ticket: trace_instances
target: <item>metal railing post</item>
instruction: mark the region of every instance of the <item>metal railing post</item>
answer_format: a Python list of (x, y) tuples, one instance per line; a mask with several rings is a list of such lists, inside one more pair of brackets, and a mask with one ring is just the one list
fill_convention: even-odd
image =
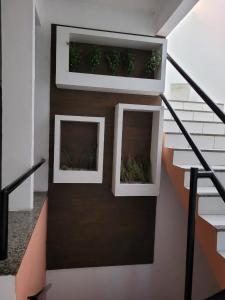
[(0, 260), (3, 260), (7, 258), (8, 242), (8, 214), (9, 198), (8, 193), (4, 191), (3, 190), (0, 194)]
[(190, 173), (190, 182), (189, 203), (188, 219), (187, 236), (187, 242), (186, 263), (185, 285), (185, 294), (184, 299), (187, 300), (191, 300), (192, 298), (192, 288), (193, 276), (194, 256), (195, 234), (195, 224), (196, 202), (197, 190), (198, 172), (198, 168), (191, 168)]
[(42, 159), (39, 163), (35, 165), (22, 175), (10, 184), (0, 191), (0, 260), (4, 260), (7, 258), (8, 244), (8, 219), (9, 213), (8, 209), (9, 205), (9, 195), (28, 178), (38, 169), (45, 163), (45, 159)]

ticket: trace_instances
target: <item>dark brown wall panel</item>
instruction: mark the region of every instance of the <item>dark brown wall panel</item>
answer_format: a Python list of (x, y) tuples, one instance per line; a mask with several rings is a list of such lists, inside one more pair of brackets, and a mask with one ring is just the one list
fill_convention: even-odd
[[(109, 93), (91, 92), (57, 89), (54, 83), (55, 79), (55, 26), (52, 25), (52, 51), (50, 117), (50, 143), (49, 202), (48, 225), (47, 256), (47, 263), (48, 269), (70, 268), (98, 266), (153, 263), (154, 253), (155, 218), (156, 208), (156, 197), (114, 197), (112, 193), (112, 172), (113, 150), (114, 118), (115, 104), (120, 103), (159, 104), (158, 97)], [(53, 184), (53, 161), (54, 139), (54, 118), (55, 114), (105, 117), (104, 170), (103, 184)]]

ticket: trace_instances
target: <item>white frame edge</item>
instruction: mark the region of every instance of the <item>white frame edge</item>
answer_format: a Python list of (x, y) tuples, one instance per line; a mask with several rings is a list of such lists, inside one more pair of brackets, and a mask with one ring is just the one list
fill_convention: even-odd
[[(163, 126), (163, 110), (164, 110), (162, 106), (147, 105), (125, 104), (117, 104), (115, 111), (114, 143), (113, 163), (112, 186), (112, 191), (115, 196), (158, 196), (160, 188), (161, 164), (162, 148)], [(134, 111), (153, 112), (152, 133), (151, 140), (151, 153), (150, 153), (152, 168), (153, 183), (147, 184), (125, 184), (120, 182), (121, 158), (122, 145), (123, 123), (123, 115), (124, 111)]]
[[(149, 95), (158, 95), (164, 91), (165, 85), (166, 56), (167, 40), (163, 38), (158, 38), (141, 36), (126, 34), (107, 32), (69, 27), (57, 26), (56, 55), (56, 86), (59, 88), (97, 91), (127, 93)], [(136, 48), (147, 49), (153, 44), (159, 44), (162, 48), (161, 79), (155, 79), (137, 78), (116, 76), (93, 74), (89, 74), (74, 72), (69, 72), (69, 43), (73, 35), (77, 37), (80, 42), (95, 41), (97, 45), (99, 43), (112, 46), (117, 45), (123, 46), (123, 47), (135, 45)]]
[[(79, 116), (59, 115), (55, 115), (55, 119), (54, 142), (54, 164), (53, 179), (53, 183), (103, 183), (103, 167), (104, 147), (105, 117), (95, 117)], [(95, 171), (83, 170), (81, 171), (77, 170), (73, 171), (67, 170), (60, 170), (60, 157), (61, 135), (61, 121), (77, 122), (92, 123), (98, 123), (98, 132), (97, 139), (98, 137), (97, 146), (98, 146), (97, 151), (97, 170)]]

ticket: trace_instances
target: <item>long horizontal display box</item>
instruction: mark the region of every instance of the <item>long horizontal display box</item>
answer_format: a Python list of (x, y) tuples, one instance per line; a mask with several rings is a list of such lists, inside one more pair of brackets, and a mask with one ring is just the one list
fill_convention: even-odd
[(105, 118), (101, 117), (71, 116), (65, 115), (56, 115), (55, 118), (54, 165), (54, 183), (102, 183), (103, 177), (103, 163), (104, 141), (104, 136)]
[(158, 95), (164, 91), (165, 81), (166, 49), (166, 39), (126, 34), (84, 29), (69, 27), (57, 26), (56, 59), (56, 86), (59, 88), (98, 91), (151, 95)]
[(114, 148), (113, 169), (113, 174), (112, 191), (115, 196), (159, 196), (161, 164), (162, 142), (163, 114), (163, 108), (160, 106), (123, 104), (117, 104), (115, 112)]

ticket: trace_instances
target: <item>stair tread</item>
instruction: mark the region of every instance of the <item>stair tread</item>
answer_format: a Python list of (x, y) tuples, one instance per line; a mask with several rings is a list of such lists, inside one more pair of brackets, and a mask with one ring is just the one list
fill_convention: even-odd
[(212, 225), (218, 230), (225, 230), (225, 215), (219, 215), (213, 214), (215, 215), (200, 215), (202, 219), (203, 218), (206, 221)]
[[(190, 168), (198, 168), (200, 170), (204, 170), (203, 166), (202, 165), (190, 164), (175, 164), (175, 166), (181, 168), (185, 170), (190, 170)], [(214, 165), (216, 166), (211, 166), (212, 169), (216, 171), (225, 171), (225, 166), (223, 165)]]
[[(216, 188), (214, 187), (198, 187), (197, 190), (197, 194), (200, 196), (219, 196), (219, 194)], [(189, 187), (185, 187), (185, 188), (189, 190)]]
[[(201, 109), (203, 110), (195, 109), (181, 108), (172, 108), (176, 111), (183, 111), (192, 112), (196, 112), (211, 113), (215, 113), (211, 110), (205, 110)], [(169, 111), (167, 107), (164, 107), (164, 110), (168, 110)]]
[[(213, 119), (213, 121), (207, 120), (201, 120), (203, 121), (199, 120), (182, 120), (183, 123), (188, 123), (186, 122), (193, 123), (204, 123), (209, 124), (207, 123), (214, 124), (223, 124), (223, 122), (218, 120), (214, 121)], [(176, 120), (172, 119), (164, 118), (164, 121), (176, 122), (174, 121)]]
[(225, 258), (225, 251), (218, 251), (221, 256)]
[[(209, 149), (211, 148), (207, 149), (201, 149), (202, 152), (216, 152), (225, 153), (225, 150), (221, 149), (213, 148)], [(192, 152), (194, 151), (190, 148), (177, 148), (179, 147), (175, 148), (173, 147), (172, 149), (176, 151), (185, 151)]]
[[(172, 99), (167, 100), (170, 102), (170, 101), (173, 102), (180, 102), (178, 103), (182, 102), (189, 103), (194, 103), (205, 104), (207, 105), (205, 101), (204, 100), (200, 101), (192, 100), (184, 100)], [(224, 103), (222, 102), (216, 102), (217, 105), (224, 105)]]
[[(201, 135), (199, 136), (221, 136), (225, 137), (225, 134), (217, 133), (215, 134), (214, 132), (213, 134), (209, 133), (192, 133), (188, 132), (192, 135), (197, 136)], [(183, 135), (183, 134), (182, 132), (178, 132), (164, 131), (165, 134), (181, 135)]]

